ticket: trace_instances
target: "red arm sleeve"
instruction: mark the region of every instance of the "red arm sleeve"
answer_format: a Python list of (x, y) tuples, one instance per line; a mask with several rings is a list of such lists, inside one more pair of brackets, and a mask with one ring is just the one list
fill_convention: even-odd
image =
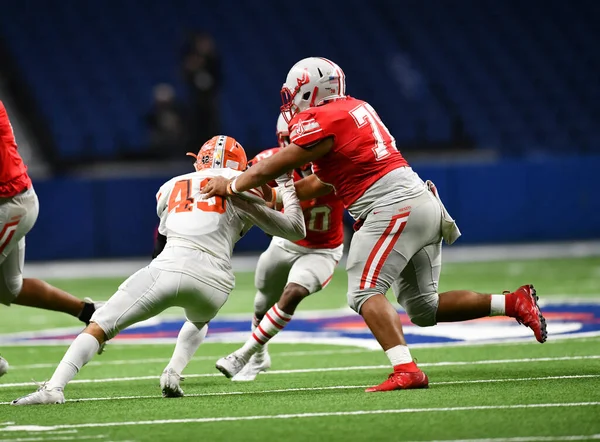
[(327, 137), (326, 131), (321, 122), (319, 122), (320, 119), (313, 113), (301, 113), (292, 121), (290, 133), (290, 141), (295, 144), (301, 147), (308, 147)]

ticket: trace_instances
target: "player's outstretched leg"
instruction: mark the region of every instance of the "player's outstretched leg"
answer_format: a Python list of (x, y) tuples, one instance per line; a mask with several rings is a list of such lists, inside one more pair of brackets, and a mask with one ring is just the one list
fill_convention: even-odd
[(403, 389), (427, 388), (429, 380), (426, 374), (420, 370), (414, 361), (404, 338), (400, 317), (393, 306), (384, 295), (378, 294), (368, 298), (360, 308), (360, 313), (391, 362), (394, 370), (382, 384), (364, 390), (369, 392), (389, 391)]
[(439, 297), (439, 303), (436, 315), (437, 322), (450, 322), (461, 321), (489, 316), (506, 316), (514, 318), (520, 323), (532, 329), (537, 340), (541, 343), (545, 342), (547, 338), (546, 321), (537, 303), (538, 299), (535, 288), (531, 285), (523, 285), (513, 292), (506, 292), (502, 295), (496, 294), (484, 294), (463, 290), (458, 290), (441, 293)]
[(299, 303), (310, 294), (306, 288), (294, 283), (289, 283), (284, 290), (280, 300), (266, 314), (254, 330), (251, 336), (241, 348), (228, 356), (217, 361), (216, 366), (224, 375), (237, 381), (253, 381), (260, 372), (270, 368), (270, 357), (262, 358), (256, 358), (252, 361), (252, 357), (262, 350), (273, 337), (289, 323)]
[(63, 312), (72, 315), (88, 325), (92, 315), (100, 305), (89, 300), (83, 301), (66, 292), (39, 279), (29, 278), (24, 278), (19, 292), (12, 304), (38, 308), (48, 310)]
[(77, 336), (67, 351), (59, 364), (50, 380), (44, 384), (35, 392), (17, 399), (11, 403), (17, 406), (30, 405), (61, 404), (65, 402), (64, 393), (64, 389), (68, 382), (72, 380), (82, 367), (89, 362), (98, 351), (99, 347), (107, 339), (104, 332), (96, 323), (91, 323), (81, 334)]
[(160, 378), (160, 385), (163, 397), (182, 397), (184, 393), (180, 386), (180, 381), (184, 379), (181, 375), (183, 371), (205, 338), (208, 330), (208, 325), (205, 323), (194, 323), (186, 320), (179, 333), (174, 351), (171, 359), (165, 368)]

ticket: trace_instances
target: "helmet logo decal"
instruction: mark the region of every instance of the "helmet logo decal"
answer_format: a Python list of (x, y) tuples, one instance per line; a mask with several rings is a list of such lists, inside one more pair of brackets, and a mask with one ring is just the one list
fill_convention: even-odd
[(223, 136), (219, 136), (215, 147), (215, 151), (213, 155), (213, 159), (212, 168), (219, 168), (222, 166), (222, 162), (225, 152), (225, 146), (227, 137)]
[(303, 72), (301, 77), (297, 79), (298, 88), (304, 85), (309, 83), (309, 76), (308, 69), (305, 68)]
[(208, 164), (210, 160), (210, 156), (208, 155), (203, 155), (201, 159), (201, 163), (204, 164)]

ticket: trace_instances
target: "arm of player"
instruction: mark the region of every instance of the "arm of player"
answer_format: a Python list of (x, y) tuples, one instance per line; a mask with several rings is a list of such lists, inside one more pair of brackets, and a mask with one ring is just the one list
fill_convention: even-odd
[[(327, 154), (333, 146), (333, 137), (327, 137), (309, 147), (301, 147), (293, 143), (276, 153), (272, 156), (261, 161), (244, 172), (235, 179), (235, 192), (238, 193), (263, 185), (287, 172), (317, 159)], [(202, 190), (202, 193), (208, 198), (216, 195), (223, 196), (227, 196), (231, 194), (228, 190), (229, 181), (220, 177), (216, 177), (210, 180)]]
[(238, 209), (241, 209), (240, 213), (243, 218), (262, 229), (266, 234), (282, 237), (294, 241), (304, 238), (306, 234), (304, 218), (302, 210), (291, 182), (288, 187), (284, 187), (281, 192), (285, 213), (278, 212), (271, 209), (264, 205), (258, 205), (236, 197), (231, 200)]
[(304, 201), (312, 199), (329, 194), (334, 190), (333, 186), (326, 184), (319, 180), (317, 176), (313, 174), (294, 183), (297, 196), (300, 201)]
[(157, 205), (156, 209), (157, 211), (157, 216), (160, 218), (162, 214), (167, 207), (167, 205), (169, 194), (168, 182), (163, 185), (159, 190), (156, 195)]
[[(300, 201), (306, 201), (326, 195), (330, 193), (334, 190), (333, 186), (326, 184), (319, 180), (317, 176), (313, 174), (294, 183), (297, 196)], [(277, 211), (281, 208), (281, 197), (279, 194), (279, 187), (273, 188), (274, 202), (272, 205)]]
[(163, 250), (166, 244), (167, 239), (162, 222), (162, 216), (167, 207), (168, 196), (169, 194), (168, 187), (166, 182), (159, 190), (156, 195), (157, 205), (156, 209), (158, 217), (161, 218), (154, 244), (154, 248), (152, 256), (152, 259), (156, 258)]

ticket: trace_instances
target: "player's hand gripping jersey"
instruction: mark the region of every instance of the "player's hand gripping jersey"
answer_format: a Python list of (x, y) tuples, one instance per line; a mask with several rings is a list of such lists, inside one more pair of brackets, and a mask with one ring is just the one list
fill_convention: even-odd
[(313, 171), (321, 181), (334, 186), (337, 196), (355, 219), (360, 218), (375, 206), (413, 197), (425, 192), (424, 182), (414, 173), (396, 147), (394, 139), (373, 108), (366, 102), (347, 96), (322, 106), (312, 107), (295, 115), (290, 124), (290, 140), (297, 145), (308, 149), (317, 142), (328, 137), (334, 137), (333, 149), (326, 155), (313, 162)]
[[(303, 247), (314, 249), (333, 249), (343, 244), (344, 236), (343, 222), (344, 208), (343, 202), (334, 194), (330, 194), (310, 200), (300, 202), (303, 212), (306, 229), (306, 237), (293, 242)], [(255, 158), (250, 161), (251, 165), (271, 156), (281, 148), (272, 148), (259, 153)], [(295, 170), (293, 176), (295, 181), (302, 179), (307, 173), (310, 174), (310, 165), (306, 165), (306, 170)]]

